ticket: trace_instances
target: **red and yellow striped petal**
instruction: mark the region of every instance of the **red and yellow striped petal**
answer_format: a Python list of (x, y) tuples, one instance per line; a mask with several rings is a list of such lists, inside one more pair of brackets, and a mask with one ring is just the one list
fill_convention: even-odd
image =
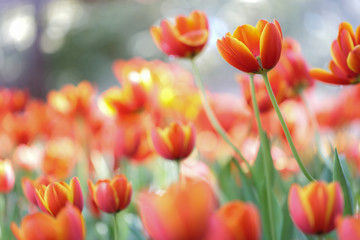
[(259, 56), (260, 52), (260, 46), (259, 48), (260, 42), (260, 32), (257, 28), (247, 24), (237, 27), (237, 28), (234, 32), (232, 37), (233, 37), (240, 41), (240, 42), (244, 43), (254, 56)]
[(350, 69), (354, 72), (358, 74), (360, 74), (360, 45), (357, 45), (349, 54), (347, 58), (347, 64)]
[(58, 234), (59, 238), (57, 239), (78, 240), (82, 240), (86, 238), (85, 222), (83, 218), (79, 209), (75, 207), (70, 204), (69, 204), (61, 210), (56, 219), (57, 220), (58, 228)]
[(326, 83), (335, 84), (346, 85), (351, 84), (351, 83), (348, 78), (342, 78), (337, 76), (322, 69), (318, 68), (313, 68), (315, 69), (311, 69), (310, 72), (311, 77), (312, 77), (318, 80)]
[(102, 211), (109, 213), (113, 213), (117, 212), (119, 201), (119, 199), (115, 190), (110, 184), (110, 180), (103, 180), (96, 183), (96, 187), (94, 193), (94, 198), (95, 202)]
[(81, 212), (83, 208), (83, 196), (80, 183), (77, 177), (73, 177), (70, 183), (70, 188), (72, 196), (72, 204), (77, 207)]

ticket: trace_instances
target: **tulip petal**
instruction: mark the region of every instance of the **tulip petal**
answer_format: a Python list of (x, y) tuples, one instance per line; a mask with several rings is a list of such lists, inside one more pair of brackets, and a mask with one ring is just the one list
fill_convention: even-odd
[(327, 83), (334, 84), (347, 85), (352, 83), (346, 78), (342, 78), (337, 76), (322, 69), (316, 68), (315, 69), (311, 69), (310, 72), (311, 77), (312, 77), (318, 80)]
[(265, 28), (266, 24), (267, 26), (268, 21), (261, 19), (257, 22), (257, 23), (256, 27), (260, 33), (262, 33), (264, 28)]
[(237, 39), (241, 42), (245, 44), (254, 56), (258, 56), (260, 53), (259, 42), (260, 44), (260, 33), (258, 29), (257, 28), (247, 24), (237, 27), (233, 34), (233, 37)]
[(169, 55), (182, 56), (187, 52), (188, 48), (184, 44), (179, 41), (179, 37), (180, 35), (178, 31), (166, 20), (163, 20), (160, 26), (162, 30), (163, 41), (161, 43), (161, 49)]
[(119, 212), (121, 210), (122, 210), (126, 208), (130, 202), (132, 191), (131, 183), (128, 183), (126, 177), (121, 175), (116, 177), (110, 183), (112, 187), (115, 191), (119, 199), (119, 203), (117, 208)]
[(156, 45), (159, 49), (162, 49), (162, 45), (161, 44), (163, 41), (162, 32), (161, 28), (156, 26), (153, 26), (150, 28), (150, 32), (153, 40)]
[(360, 25), (359, 25), (356, 30), (356, 31), (355, 35), (356, 33), (355, 37), (356, 41), (355, 45), (359, 45), (360, 43)]
[(70, 191), (60, 183), (55, 183), (50, 185), (46, 188), (44, 195), (44, 200), (47, 204), (48, 209), (51, 213), (55, 217), (59, 212), (66, 204), (70, 199)]
[(222, 56), (229, 64), (242, 71), (247, 72), (256, 72), (260, 70), (260, 67), (257, 61), (245, 44), (230, 36), (227, 36), (221, 40), (217, 40), (217, 46), (219, 51)]
[(331, 54), (333, 58), (333, 60), (336, 64), (338, 66), (343, 69), (344, 73), (345, 71), (347, 76), (349, 78), (354, 78), (357, 74), (352, 71), (348, 66), (346, 58), (348, 58), (347, 57), (340, 48), (340, 47), (337, 40), (334, 40), (331, 46)]
[(182, 43), (192, 47), (202, 47), (202, 45), (206, 43), (208, 38), (208, 33), (210, 33), (206, 30), (198, 30), (194, 31), (188, 32), (182, 35), (178, 38), (181, 43), (182, 41)]
[(341, 33), (344, 31), (348, 32), (351, 38), (353, 43), (356, 43), (356, 38), (354, 34), (354, 32), (351, 24), (347, 22), (343, 22), (339, 25), (339, 29), (338, 32)]
[(81, 240), (85, 239), (86, 232), (85, 229), (85, 225), (84, 220), (78, 208), (72, 206), (72, 205), (69, 204), (61, 210), (56, 219), (57, 219), (59, 226), (58, 228), (59, 232), (59, 239), (74, 240)]
[(153, 129), (151, 133), (151, 137), (152, 139), (153, 145), (157, 152), (163, 157), (167, 159), (174, 159), (173, 156), (173, 147), (169, 139), (168, 139), (166, 134), (162, 133), (163, 132), (162, 129)]
[(349, 54), (347, 58), (347, 64), (351, 70), (357, 73), (358, 74), (360, 74), (360, 45), (357, 45)]
[(265, 69), (270, 69), (274, 67), (277, 63), (279, 60), (281, 53), (282, 41), (281, 34), (277, 26), (273, 23), (268, 23), (261, 34), (260, 41), (260, 54), (262, 66)]
[(346, 57), (348, 55), (350, 51), (354, 48), (354, 42), (349, 32), (345, 30), (342, 30), (339, 34), (338, 39), (338, 43), (340, 48)]
[(95, 192), (94, 193), (95, 197), (95, 201), (99, 208), (103, 211), (109, 213), (114, 213), (118, 211), (117, 207), (119, 202), (115, 189), (111, 186), (109, 181), (107, 180), (102, 180), (96, 184)]
[(72, 204), (77, 207), (81, 212), (83, 208), (83, 196), (81, 186), (77, 177), (73, 177), (70, 183), (70, 185), (72, 196)]

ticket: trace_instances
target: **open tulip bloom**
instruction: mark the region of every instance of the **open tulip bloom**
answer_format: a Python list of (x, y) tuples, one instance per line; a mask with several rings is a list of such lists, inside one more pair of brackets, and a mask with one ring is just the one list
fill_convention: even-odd
[[(117, 80), (107, 89), (97, 93), (97, 87), (89, 81), (65, 85), (59, 90), (50, 90), (45, 100), (34, 99), (26, 90), (0, 88), (0, 156), (9, 158), (0, 160), (0, 239), (39, 240), (153, 239), (158, 240), (233, 240), (328, 239), (352, 240), (360, 239), (360, 224), (357, 199), (359, 195), (360, 165), (360, 83), (360, 26), (354, 27), (348, 22), (340, 22), (334, 42), (328, 46), (331, 57), (328, 70), (310, 67), (302, 53), (301, 41), (286, 37), (289, 21), (259, 20), (255, 26), (242, 23), (216, 41), (210, 36), (212, 19), (205, 11), (194, 10), (185, 15), (174, 16), (174, 20), (161, 20), (158, 26), (147, 26), (159, 54), (174, 60), (169, 63), (159, 60), (147, 60), (137, 57), (129, 60), (117, 59), (107, 67)], [(233, 66), (242, 94), (215, 93), (205, 88), (198, 65), (204, 58), (199, 54), (214, 47), (219, 53), (210, 56)], [(323, 85), (316, 86), (316, 80), (337, 85), (349, 85), (337, 95), (319, 100), (318, 91)], [(175, 58), (190, 62), (193, 69), (180, 66)], [(153, 53), (143, 37), (140, 44), (150, 49), (143, 54), (149, 57)], [(203, 62), (211, 69), (217, 61), (212, 60)]]

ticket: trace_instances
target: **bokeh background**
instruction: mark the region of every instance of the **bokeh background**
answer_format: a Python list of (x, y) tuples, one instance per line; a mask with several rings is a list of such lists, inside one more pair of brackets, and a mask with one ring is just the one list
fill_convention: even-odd
[[(164, 18), (171, 19), (179, 14), (188, 14), (196, 8), (207, 12), (210, 23), (211, 36), (205, 50), (197, 59), (208, 88), (214, 92), (223, 91), (238, 93), (240, 88), (233, 79), (237, 70), (228, 65), (220, 56), (216, 48), (216, 40), (239, 25), (248, 23), (255, 24), (261, 18), (269, 20), (275, 18), (280, 22), (285, 36), (293, 37), (301, 44), (304, 55), (310, 66), (327, 68), (330, 57), (330, 43), (336, 38), (339, 22), (347, 21), (356, 27), (360, 22), (360, 0), (205, 0), (93, 0), (32, 0), (28, 1), (0, 0), (0, 87), (15, 87), (29, 90), (33, 97), (45, 98), (49, 89), (57, 89), (68, 83), (77, 83), (85, 79), (96, 84), (100, 92), (117, 83), (111, 68), (112, 62), (116, 59), (130, 59), (136, 56), (149, 60), (158, 59), (166, 61), (175, 61), (187, 68), (185, 60), (169, 59), (160, 52), (153, 43), (149, 31), (150, 25), (157, 25)], [(336, 92), (339, 87), (327, 86), (317, 83), (325, 87), (327, 92)]]

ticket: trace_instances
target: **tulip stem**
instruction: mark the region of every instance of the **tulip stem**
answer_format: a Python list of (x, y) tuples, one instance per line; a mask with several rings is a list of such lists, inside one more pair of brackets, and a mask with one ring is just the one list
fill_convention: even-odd
[(304, 165), (296, 149), (289, 131), (285, 121), (283, 117), (275, 97), (268, 78), (267, 73), (263, 73), (265, 74), (262, 74), (265, 84), (268, 93), (273, 106), (282, 126), (282, 128), (284, 132), (287, 139), (289, 145), (292, 151), (293, 155), (297, 162), (302, 172), (305, 176), (310, 182), (315, 180), (312, 176), (307, 170)]
[(271, 181), (269, 173), (270, 173), (273, 162), (272, 161), (272, 157), (268, 158), (265, 146), (267, 139), (265, 139), (265, 134), (262, 127), (258, 105), (256, 99), (255, 87), (254, 82), (254, 75), (250, 73), (250, 83), (252, 103), (257, 124), (260, 137), (261, 145), (262, 156), (264, 161), (265, 183), (265, 191), (267, 202), (268, 217), (267, 221), (270, 226), (270, 234), (269, 238), (274, 240), (276, 239), (276, 235), (274, 223), (276, 219), (274, 217), (273, 212), (273, 208), (271, 192), (271, 184), (270, 186)]
[(117, 219), (117, 213), (115, 213), (113, 214), (114, 224), (114, 240), (119, 240), (118, 224)]
[[(218, 121), (208, 102), (205, 90), (205, 88), (201, 79), (199, 71), (195, 62), (194, 58), (191, 59), (191, 60), (194, 73), (194, 78), (197, 86), (201, 93), (201, 97), (204, 108), (207, 116), (210, 122), (213, 127), (217, 132), (224, 140), (235, 152), (245, 163), (247, 166), (250, 170), (250, 166), (248, 162), (237, 147), (235, 146), (229, 138), (224, 130)], [(232, 157), (232, 160), (240, 171), (244, 172), (243, 171), (240, 165), (236, 159)]]

